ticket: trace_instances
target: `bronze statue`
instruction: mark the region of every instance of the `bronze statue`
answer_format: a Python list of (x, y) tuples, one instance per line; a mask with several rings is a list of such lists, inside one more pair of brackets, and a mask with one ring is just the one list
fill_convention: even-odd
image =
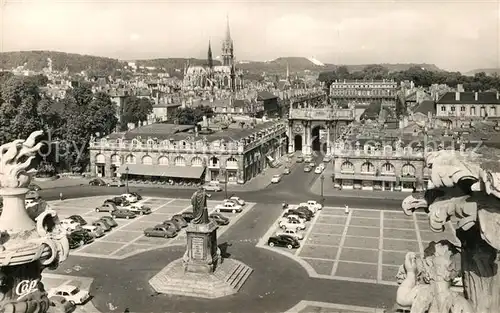
[(194, 217), (191, 223), (194, 224), (208, 224), (209, 222), (207, 206), (207, 199), (210, 195), (206, 193), (206, 192), (201, 186), (193, 195), (191, 198), (191, 202), (193, 209), (193, 213)]

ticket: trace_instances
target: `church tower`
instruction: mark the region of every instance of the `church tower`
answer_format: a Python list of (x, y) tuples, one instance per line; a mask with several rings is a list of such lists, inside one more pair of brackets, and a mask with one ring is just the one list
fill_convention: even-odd
[(207, 58), (208, 64), (208, 66), (211, 70), (213, 67), (213, 58), (212, 56), (211, 43), (209, 39), (208, 51)]
[(225, 38), (222, 44), (222, 62), (224, 66), (233, 66), (234, 64), (234, 55), (233, 42), (230, 33), (229, 20), (227, 16), (227, 21)]

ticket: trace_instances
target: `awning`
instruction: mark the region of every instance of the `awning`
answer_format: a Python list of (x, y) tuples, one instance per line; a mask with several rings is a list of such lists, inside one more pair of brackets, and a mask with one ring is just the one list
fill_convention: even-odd
[(336, 179), (360, 180), (379, 181), (395, 182), (397, 177), (393, 176), (384, 176), (364, 175), (343, 174), (335, 174), (334, 177)]
[(125, 164), (120, 167), (118, 172), (121, 174), (126, 174), (125, 167), (129, 169), (128, 173), (131, 175), (152, 176), (163, 177), (182, 178), (186, 178), (199, 179), (205, 170), (205, 167), (176, 166), (153, 165), (135, 164)]

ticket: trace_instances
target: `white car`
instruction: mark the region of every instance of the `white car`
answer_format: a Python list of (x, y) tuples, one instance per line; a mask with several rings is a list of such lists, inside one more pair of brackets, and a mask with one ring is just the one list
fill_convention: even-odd
[(276, 232), (276, 236), (283, 235), (287, 235), (295, 238), (299, 240), (305, 239), (304, 238), (304, 236), (302, 232), (299, 232), (293, 229), (287, 229), (280, 231)]
[(285, 230), (287, 229), (304, 230), (305, 230), (306, 226), (305, 224), (300, 222), (300, 221), (293, 219), (289, 219), (286, 221), (280, 221), (279, 223), (279, 227)]
[(132, 204), (130, 205), (125, 208), (133, 212), (137, 215), (144, 215), (151, 214), (152, 212), (151, 208), (147, 206), (138, 204)]
[(321, 174), (323, 171), (323, 167), (318, 166), (318, 167), (315, 168), (315, 173), (317, 174)]
[(321, 163), (317, 166), (323, 169), (324, 170), (326, 166), (325, 167), (325, 163)]
[(207, 191), (211, 191), (218, 192), (222, 191), (222, 189), (218, 183), (216, 182), (211, 182), (203, 186), (203, 189)]
[(60, 223), (64, 229), (68, 230), (73, 231), (81, 227), (81, 225), (73, 220), (71, 219), (64, 219), (60, 220)]
[(236, 202), (236, 204), (243, 206), (247, 203), (242, 199), (236, 196), (232, 196), (228, 199)]
[(138, 201), (137, 196), (136, 196), (132, 194), (122, 194), (121, 197), (130, 203), (134, 203)]
[(307, 203), (307, 205), (313, 207), (317, 210), (322, 210), (323, 207), (322, 204), (321, 204), (314, 200), (308, 200)]
[(225, 202), (216, 206), (215, 208), (216, 212), (220, 213), (221, 212), (227, 212), (238, 213), (242, 212), (242, 207), (234, 202), (230, 201), (226, 201), (228, 202)]
[(56, 296), (60, 296), (66, 299), (66, 300), (75, 304), (82, 304), (86, 302), (90, 297), (88, 290), (84, 290), (72, 285), (65, 284), (55, 288), (51, 289), (48, 293), (49, 297)]
[(281, 175), (277, 174), (275, 176), (274, 174), (271, 180), (271, 183), (275, 184), (280, 182), (281, 180)]

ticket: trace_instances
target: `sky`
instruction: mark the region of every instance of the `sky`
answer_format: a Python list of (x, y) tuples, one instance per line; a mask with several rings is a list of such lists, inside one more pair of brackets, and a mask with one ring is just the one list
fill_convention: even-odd
[(0, 51), (37, 50), (53, 50), (111, 57), (127, 60), (151, 58), (184, 57), (206, 58), (208, 43), (211, 39), (213, 54), (219, 56), (228, 16), (237, 60), (263, 61), (288, 56), (313, 57), (325, 63), (344, 64), (390, 63), (433, 63), (442, 69), (466, 71), (478, 68), (500, 68), (500, 0), (384, 1), (380, 0), (322, 1), (271, 0), (267, 1), (234, 1), (102, 0), (36, 0), (28, 1), (0, 0)]

